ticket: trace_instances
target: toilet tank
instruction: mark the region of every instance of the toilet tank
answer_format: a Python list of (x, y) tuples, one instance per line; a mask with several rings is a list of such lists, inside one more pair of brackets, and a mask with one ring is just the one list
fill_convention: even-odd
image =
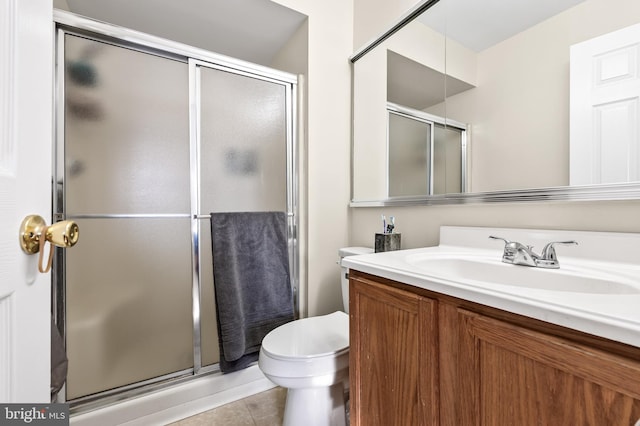
[(339, 258), (338, 263), (341, 269), (341, 287), (344, 311), (349, 314), (349, 288), (348, 269), (342, 263), (343, 258), (348, 256), (364, 254), (373, 253), (375, 249), (364, 247), (348, 247), (339, 249)]

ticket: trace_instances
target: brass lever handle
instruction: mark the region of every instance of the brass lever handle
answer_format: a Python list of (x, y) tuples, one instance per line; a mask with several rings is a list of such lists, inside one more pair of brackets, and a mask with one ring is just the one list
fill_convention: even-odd
[(56, 246), (64, 248), (72, 247), (78, 241), (79, 233), (79, 229), (77, 224), (70, 220), (61, 221), (47, 227), (44, 219), (38, 215), (28, 215), (23, 221), (20, 228), (20, 244), (24, 252), (28, 254), (33, 254), (38, 253), (43, 245), (42, 234), (44, 230), (44, 241), (47, 241)]

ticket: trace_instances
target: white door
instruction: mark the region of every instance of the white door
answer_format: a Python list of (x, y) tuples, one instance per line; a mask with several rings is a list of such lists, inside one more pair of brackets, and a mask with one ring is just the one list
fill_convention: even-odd
[(23, 254), (18, 242), (19, 225), (27, 214), (40, 214), (50, 225), (51, 217), (52, 86), (52, 0), (1, 0), (0, 5), (0, 402), (41, 403), (50, 401), (50, 275), (37, 272), (37, 256)]
[(640, 180), (640, 23), (575, 45), (571, 46), (570, 79), (570, 185), (632, 182)]

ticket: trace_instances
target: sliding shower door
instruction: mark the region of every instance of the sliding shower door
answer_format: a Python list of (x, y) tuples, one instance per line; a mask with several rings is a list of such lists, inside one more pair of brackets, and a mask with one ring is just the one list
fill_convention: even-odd
[[(210, 213), (260, 211), (291, 211), (287, 198), (287, 180), (289, 128), (290, 119), (287, 115), (291, 101), (288, 86), (282, 82), (249, 74), (238, 74), (227, 69), (196, 61), (192, 61), (195, 84), (195, 97), (199, 106), (196, 118), (199, 178), (198, 202), (196, 207), (200, 240), (200, 259), (212, 259)], [(212, 262), (200, 262), (201, 290), (201, 318), (202, 362), (204, 366), (219, 362), (219, 353), (215, 314)]]
[(78, 249), (66, 255), (66, 337), (69, 362), (67, 400), (73, 399), (188, 369), (193, 366), (191, 276), (190, 203), (188, 88), (188, 64), (181, 62), (73, 35), (65, 34), (64, 39), (65, 64), (64, 87), (64, 187), (64, 214), (78, 223), (83, 236)]
[(295, 76), (191, 49), (180, 50), (170, 42), (165, 52), (157, 39), (150, 48), (129, 34), (126, 42), (114, 36), (113, 26), (102, 34), (94, 33), (99, 26), (92, 22), (83, 29), (66, 27), (58, 29), (58, 93), (54, 212), (57, 218), (77, 221), (82, 236), (76, 250), (57, 254), (55, 282), (58, 318), (66, 338), (69, 368), (65, 399), (75, 407), (94, 407), (168, 383), (218, 371), (219, 359), (209, 217), (212, 212), (249, 211), (285, 211), (289, 219), (289, 248), (292, 285), (297, 286), (294, 143)]

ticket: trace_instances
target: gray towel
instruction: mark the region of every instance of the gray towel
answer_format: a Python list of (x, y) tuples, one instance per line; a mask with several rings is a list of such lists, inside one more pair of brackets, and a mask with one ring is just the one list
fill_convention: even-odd
[(287, 218), (285, 212), (240, 212), (236, 213), (211, 213), (213, 267), (220, 352), (220, 367), (223, 372), (230, 372), (244, 368), (258, 359), (259, 351), (262, 340), (267, 333), (279, 326), (294, 319), (293, 304), (289, 270), (287, 236)]

